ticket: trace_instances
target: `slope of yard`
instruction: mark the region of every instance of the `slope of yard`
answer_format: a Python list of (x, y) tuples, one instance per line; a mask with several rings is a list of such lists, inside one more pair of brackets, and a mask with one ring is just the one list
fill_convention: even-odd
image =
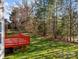
[(33, 36), (32, 35), (30, 44), (28, 48), (25, 52), (20, 52), (22, 51), (15, 53), (14, 53), (5, 57), (5, 59), (77, 59), (77, 51), (78, 49), (77, 44), (74, 44), (70, 43), (72, 44), (62, 42), (58, 42), (47, 40), (43, 38), (35, 36)]

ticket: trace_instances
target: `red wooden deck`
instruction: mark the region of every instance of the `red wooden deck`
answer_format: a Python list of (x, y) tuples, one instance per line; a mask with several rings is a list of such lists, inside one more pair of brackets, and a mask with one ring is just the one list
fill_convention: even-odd
[(24, 35), (21, 33), (17, 35), (15, 35), (9, 36), (11, 37), (6, 36), (4, 42), (5, 40), (5, 48), (13, 48), (25, 45), (29, 45), (30, 43), (30, 36)]

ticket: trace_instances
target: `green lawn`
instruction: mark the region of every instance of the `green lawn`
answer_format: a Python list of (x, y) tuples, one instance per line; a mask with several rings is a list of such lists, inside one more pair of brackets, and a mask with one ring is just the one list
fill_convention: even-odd
[(28, 48), (25, 52), (21, 52), (21, 51), (17, 53), (14, 53), (5, 57), (5, 59), (77, 59), (77, 53), (78, 49), (77, 44), (71, 44), (73, 43), (68, 44), (70, 43), (59, 42), (51, 41), (40, 37), (34, 36), (33, 37), (32, 35), (30, 44)]

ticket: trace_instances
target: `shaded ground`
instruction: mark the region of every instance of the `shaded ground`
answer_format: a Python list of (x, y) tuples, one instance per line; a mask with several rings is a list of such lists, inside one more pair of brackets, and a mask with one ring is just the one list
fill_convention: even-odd
[(20, 52), (22, 51), (15, 53), (14, 53), (5, 57), (5, 59), (77, 59), (77, 51), (78, 49), (77, 44), (74, 44), (70, 43), (72, 44), (61, 42), (50, 41), (40, 37), (34, 36), (31, 37), (31, 42), (29, 47), (28, 48), (25, 52)]

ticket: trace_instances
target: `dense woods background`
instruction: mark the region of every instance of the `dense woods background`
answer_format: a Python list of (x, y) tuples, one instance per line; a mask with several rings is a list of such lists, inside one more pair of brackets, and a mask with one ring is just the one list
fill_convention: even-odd
[(24, 32), (31, 33), (31, 34), (43, 36), (47, 38), (57, 39), (69, 41), (74, 42), (75, 38), (77, 38), (78, 32), (77, 34), (78, 30), (78, 18), (77, 11), (78, 13), (77, 7), (78, 1), (76, 0), (33, 0), (35, 1), (30, 3), (32, 4), (28, 5), (27, 2), (27, 0), (22, 0), (22, 5), (18, 4), (20, 3), (15, 3), (20, 7), (13, 7), (12, 11), (10, 15), (10, 17), (11, 23), (8, 23), (8, 26), (10, 30), (15, 31)]

